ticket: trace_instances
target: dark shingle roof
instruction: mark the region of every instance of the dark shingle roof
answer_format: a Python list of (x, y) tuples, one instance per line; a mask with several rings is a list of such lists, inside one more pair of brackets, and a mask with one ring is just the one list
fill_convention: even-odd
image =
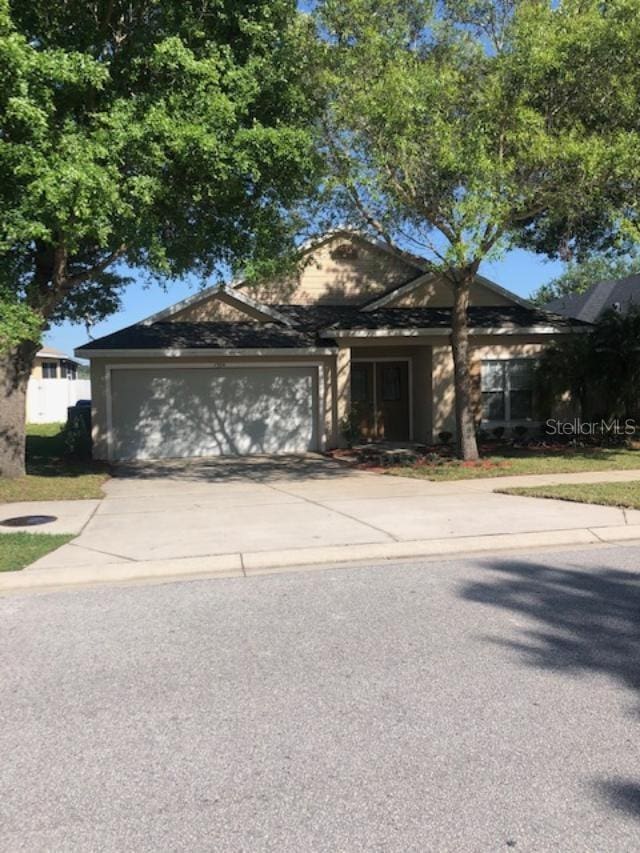
[[(373, 311), (364, 311), (357, 306), (322, 306), (276, 305), (276, 309), (292, 320), (297, 328), (312, 330), (322, 329), (433, 328), (447, 328), (451, 326), (452, 309), (420, 307), (410, 308), (383, 308)], [(515, 304), (506, 306), (471, 306), (468, 311), (469, 323), (472, 328), (492, 328), (505, 326), (528, 327), (538, 325), (557, 325), (563, 328), (572, 323), (569, 319), (546, 311)]]
[(640, 273), (622, 279), (608, 280), (596, 283), (583, 293), (579, 294), (570, 294), (552, 301), (547, 304), (546, 308), (566, 317), (592, 323), (596, 321), (602, 313), (612, 308), (615, 303), (619, 303), (621, 312), (625, 313), (631, 304), (640, 304)]
[(273, 323), (268, 324), (216, 322), (209, 323), (191, 322), (157, 322), (149, 325), (136, 324), (86, 344), (78, 350), (140, 349), (223, 349), (266, 348), (295, 348), (315, 346), (315, 335)]
[[(215, 349), (268, 349), (305, 348), (317, 346), (332, 346), (331, 330), (359, 330), (425, 328), (450, 328), (452, 312), (450, 308), (384, 308), (374, 311), (363, 311), (359, 306), (345, 305), (274, 305), (273, 307), (290, 320), (292, 327), (274, 323), (261, 324), (248, 322), (161, 322), (133, 325), (80, 347), (78, 353), (84, 350)], [(472, 328), (523, 328), (540, 325), (564, 327), (584, 324), (544, 311), (519, 305), (494, 307), (473, 306), (469, 308), (469, 323)]]

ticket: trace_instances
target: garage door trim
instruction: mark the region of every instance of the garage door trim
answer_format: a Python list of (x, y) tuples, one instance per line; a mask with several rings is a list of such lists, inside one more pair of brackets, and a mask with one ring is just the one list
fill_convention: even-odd
[(112, 375), (113, 371), (143, 369), (147, 370), (182, 369), (240, 369), (261, 368), (266, 369), (282, 367), (301, 368), (315, 368), (317, 372), (317, 426), (318, 444), (321, 451), (326, 450), (326, 433), (324, 409), (325, 386), (324, 365), (320, 362), (309, 361), (305, 362), (297, 361), (252, 361), (239, 364), (232, 361), (224, 361), (217, 363), (175, 363), (165, 364), (153, 363), (109, 364), (105, 365), (106, 424), (107, 430), (107, 455), (108, 461), (116, 461), (113, 457), (113, 419), (112, 396)]

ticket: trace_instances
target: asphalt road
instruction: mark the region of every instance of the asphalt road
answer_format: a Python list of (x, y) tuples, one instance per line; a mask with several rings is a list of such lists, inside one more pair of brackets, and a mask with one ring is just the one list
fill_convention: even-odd
[(279, 851), (403, 851), (636, 851), (640, 849), (640, 547), (434, 563), (421, 562), (269, 576), (11, 597), (0, 600), (0, 843), (2, 851)]

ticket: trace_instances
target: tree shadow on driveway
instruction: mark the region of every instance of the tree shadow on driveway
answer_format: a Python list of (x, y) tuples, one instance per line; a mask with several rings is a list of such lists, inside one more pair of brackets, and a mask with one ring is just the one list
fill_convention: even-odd
[[(590, 568), (561, 568), (538, 561), (512, 561), (507, 559), (484, 564), (492, 573), (490, 577), (465, 584), (461, 592), (463, 599), (522, 615), (531, 624), (521, 627), (520, 640), (491, 639), (496, 643), (519, 652), (530, 666), (568, 673), (592, 672), (607, 675), (632, 691), (638, 701), (640, 688), (640, 571), (627, 571), (595, 564)], [(640, 786), (637, 781), (618, 778), (594, 781), (595, 789), (614, 809), (625, 811), (640, 820)]]

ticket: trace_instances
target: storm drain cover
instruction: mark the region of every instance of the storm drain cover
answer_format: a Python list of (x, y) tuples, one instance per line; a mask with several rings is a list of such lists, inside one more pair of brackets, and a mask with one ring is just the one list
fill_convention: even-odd
[(56, 516), (48, 515), (28, 515), (24, 516), (8, 518), (0, 521), (1, 526), (11, 527), (34, 526), (50, 523), (58, 519)]

